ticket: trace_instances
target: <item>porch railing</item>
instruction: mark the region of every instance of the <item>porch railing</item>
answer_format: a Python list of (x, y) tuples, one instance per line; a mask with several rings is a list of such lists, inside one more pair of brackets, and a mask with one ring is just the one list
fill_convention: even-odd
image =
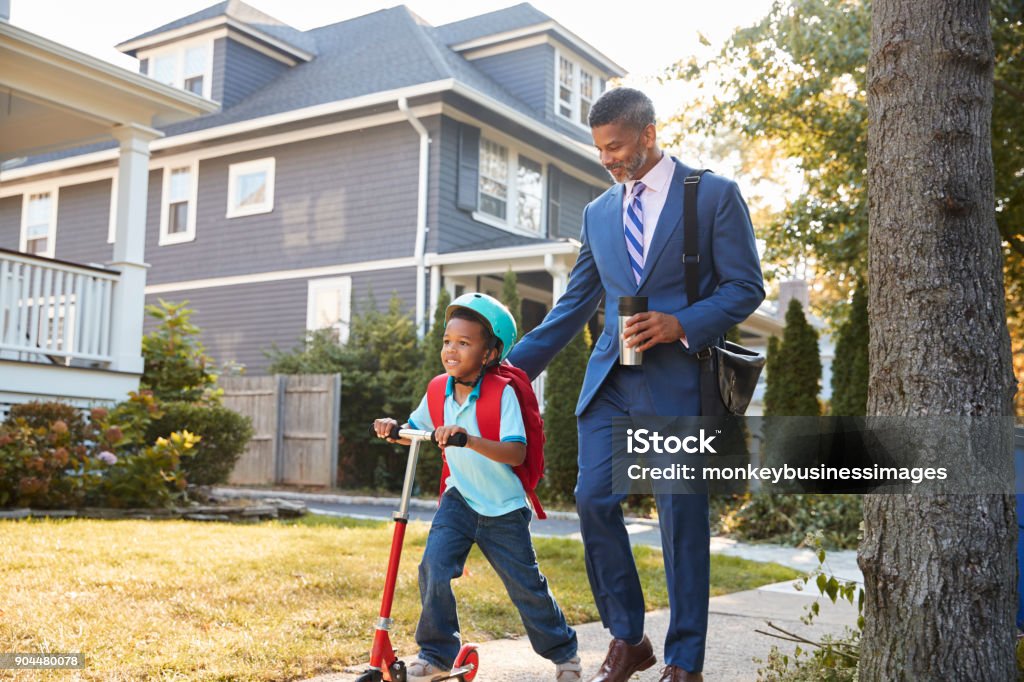
[(119, 272), (0, 249), (0, 358), (68, 365), (105, 366), (111, 364), (112, 292), (119, 279)]

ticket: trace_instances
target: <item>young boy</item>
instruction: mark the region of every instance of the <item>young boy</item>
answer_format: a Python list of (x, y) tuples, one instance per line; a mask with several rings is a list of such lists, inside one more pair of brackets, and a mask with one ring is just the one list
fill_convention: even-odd
[[(500, 400), (500, 441), (482, 439), (477, 421), (476, 404), (484, 374), (507, 356), (516, 338), (515, 320), (504, 305), (485, 294), (471, 293), (459, 297), (446, 309), (446, 325), (440, 360), (449, 376), (444, 403), (444, 424), (433, 424), (426, 395), (408, 420), (408, 428), (434, 430), (439, 445), (444, 448), (453, 433), (467, 433), (467, 447), (446, 447), (445, 452), (450, 475), (430, 530), (418, 574), (422, 610), (415, 636), (421, 652), (406, 668), (409, 682), (427, 681), (449, 672), (460, 647), (459, 623), (451, 581), (461, 576), (470, 549), (475, 542), (502, 580), (521, 617), (534, 651), (556, 664), (555, 681), (568, 682), (582, 679), (576, 634), (566, 621), (537, 565), (529, 528), (532, 516), (523, 486), (512, 467), (522, 464), (526, 455), (525, 429), (519, 404), (512, 385), (505, 386)], [(375, 432), (384, 439), (397, 422), (387, 418), (375, 420)]]

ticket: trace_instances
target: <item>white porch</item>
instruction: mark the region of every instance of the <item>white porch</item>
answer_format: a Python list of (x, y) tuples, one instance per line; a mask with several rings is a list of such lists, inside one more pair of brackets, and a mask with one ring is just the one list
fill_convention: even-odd
[(116, 179), (115, 238), (110, 262), (86, 265), (0, 249), (0, 405), (37, 399), (58, 399), (82, 405), (120, 400), (137, 387), (143, 367), (141, 352), (146, 272), (144, 253), (148, 188), (149, 143), (163, 134), (152, 128), (217, 110), (216, 103), (154, 81), (13, 26), (0, 15), (0, 177), (5, 193), (27, 196), (40, 187), (29, 168), (17, 168), (25, 157), (115, 139), (120, 149)]

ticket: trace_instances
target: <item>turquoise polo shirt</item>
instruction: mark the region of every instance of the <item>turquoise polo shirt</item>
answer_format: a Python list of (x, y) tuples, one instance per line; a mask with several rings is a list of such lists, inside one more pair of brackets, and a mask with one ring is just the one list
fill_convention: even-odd
[[(447, 488), (456, 488), (474, 511), (485, 516), (499, 516), (528, 505), (522, 484), (510, 465), (496, 462), (469, 448), (450, 446), (445, 449), (450, 473), (446, 483)], [(477, 385), (461, 406), (456, 402), (454, 394), (454, 378), (448, 377), (444, 405), (444, 425), (456, 425), (465, 429), (470, 435), (481, 436), (476, 415), (476, 405), (481, 386)], [(501, 442), (526, 442), (525, 430), (520, 407), (513, 386), (507, 385), (502, 392), (499, 434)], [(419, 405), (410, 416), (408, 422), (411, 429), (430, 430), (437, 428), (431, 418), (425, 394)]]

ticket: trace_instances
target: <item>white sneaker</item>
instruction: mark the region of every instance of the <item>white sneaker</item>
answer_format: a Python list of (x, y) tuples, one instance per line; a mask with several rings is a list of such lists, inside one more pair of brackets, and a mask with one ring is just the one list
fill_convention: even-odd
[(581, 660), (579, 656), (575, 656), (567, 661), (562, 663), (556, 664), (556, 682), (576, 682), (582, 679), (582, 671)]
[[(406, 665), (407, 682), (430, 682), (438, 677), (447, 676), (450, 671), (439, 668), (417, 656)], [(580, 679), (578, 677), (566, 679)]]

